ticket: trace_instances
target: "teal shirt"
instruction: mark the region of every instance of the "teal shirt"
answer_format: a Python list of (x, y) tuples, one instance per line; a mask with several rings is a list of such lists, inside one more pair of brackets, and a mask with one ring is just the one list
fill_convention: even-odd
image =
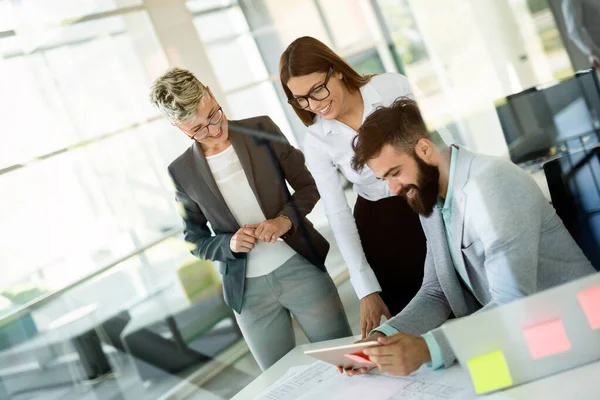
[(456, 160), (458, 153), (458, 149), (451, 147), (451, 158), (447, 194), (445, 200), (439, 197), (436, 207), (440, 210), (443, 218), (449, 252), (456, 270), (472, 292), (472, 286), (470, 282), (462, 256), (462, 254), (456, 254), (455, 248), (452, 245), (452, 212), (453, 190), (453, 184), (456, 165)]
[[(452, 244), (452, 216), (453, 184), (456, 165), (456, 160), (458, 153), (458, 149), (451, 146), (451, 156), (448, 186), (445, 200), (438, 197), (438, 202), (436, 206), (441, 212), (444, 222), (448, 247), (454, 266), (457, 271), (463, 280), (472, 291), (472, 287), (467, 274), (465, 265), (462, 256), (455, 253)], [(422, 335), (428, 347), (431, 357), (431, 363), (427, 363), (431, 368), (436, 369), (442, 367), (444, 363), (441, 350), (437, 342), (431, 333), (429, 332)], [(378, 331), (388, 336), (398, 332), (396, 329), (389, 325), (385, 324), (372, 331)]]

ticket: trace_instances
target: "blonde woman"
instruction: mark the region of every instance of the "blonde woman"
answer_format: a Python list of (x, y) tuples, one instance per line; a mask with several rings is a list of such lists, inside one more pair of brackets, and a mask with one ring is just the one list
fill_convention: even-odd
[[(295, 346), (291, 320), (292, 313), (310, 341), (320, 341), (349, 336), (351, 332), (337, 290), (324, 265), (329, 245), (305, 217), (312, 209), (319, 198), (315, 183), (305, 166), (302, 153), (290, 145), (270, 117), (264, 116), (229, 122), (216, 97), (190, 71), (174, 67), (157, 79), (152, 86), (150, 97), (152, 103), (185, 135), (191, 139), (192, 145), (168, 167), (176, 189), (176, 198), (183, 213), (185, 240), (196, 246), (192, 253), (199, 258), (215, 261), (222, 275), (225, 301), (234, 310), (237, 321), (253, 355), (264, 371)], [(261, 141), (245, 133), (258, 131)], [(295, 189), (293, 196), (287, 189), (286, 181)]]

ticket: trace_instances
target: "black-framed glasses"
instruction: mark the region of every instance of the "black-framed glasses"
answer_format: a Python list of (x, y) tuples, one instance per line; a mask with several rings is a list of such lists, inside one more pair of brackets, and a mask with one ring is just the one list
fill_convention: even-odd
[[(199, 141), (203, 140), (208, 137), (210, 132), (209, 129), (211, 125), (216, 125), (220, 122), (223, 117), (224, 113), (220, 105), (219, 108), (210, 116), (209, 116), (207, 125), (199, 129), (194, 135), (190, 137), (190, 139)], [(197, 139), (194, 139), (199, 135), (201, 136)]]
[(326, 87), (333, 71), (334, 70), (330, 67), (326, 76), (324, 83), (314, 88), (305, 96), (299, 96), (292, 99), (288, 100), (288, 103), (297, 108), (301, 109), (305, 109), (309, 107), (309, 98), (315, 100), (320, 101), (326, 99), (330, 94), (330, 90)]

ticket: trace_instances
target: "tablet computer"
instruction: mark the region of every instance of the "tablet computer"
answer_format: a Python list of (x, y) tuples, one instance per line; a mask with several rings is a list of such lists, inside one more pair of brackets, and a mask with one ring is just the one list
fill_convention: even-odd
[(378, 341), (369, 341), (355, 344), (305, 351), (304, 354), (305, 354), (334, 365), (343, 367), (344, 369), (349, 368), (357, 369), (363, 367), (370, 369), (374, 368), (376, 364), (370, 361), (368, 356), (362, 352), (365, 348), (379, 345)]

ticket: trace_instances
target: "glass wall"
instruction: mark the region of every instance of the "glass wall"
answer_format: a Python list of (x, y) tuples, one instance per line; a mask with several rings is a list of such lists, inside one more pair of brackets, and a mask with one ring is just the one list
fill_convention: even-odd
[[(121, 399), (160, 398), (241, 338), (231, 312), (220, 296), (220, 281), (211, 264), (200, 264), (189, 253), (189, 248), (181, 238), (181, 220), (174, 203), (172, 186), (165, 167), (190, 144), (148, 104), (148, 91), (152, 80), (169, 66), (168, 55), (155, 31), (152, 19), (142, 1), (1, 1), (0, 6), (0, 183), (2, 194), (0, 217), (0, 398), (108, 398), (110, 393), (124, 393)], [(24, 307), (33, 300), (39, 302), (33, 307)]]
[(569, 59), (559, 37), (555, 22), (545, 0), (535, 1), (516, 0), (508, 2), (464, 0), (449, 1), (377, 0), (394, 44), (404, 63), (405, 72), (412, 84), (426, 120), (432, 129), (440, 130), (445, 139), (466, 145), (475, 150), (490, 154), (507, 155), (507, 149), (494, 107), (495, 100), (572, 72)]
[(548, 0), (527, 0), (524, 5), (523, 1), (515, 4), (515, 13), (521, 16), (523, 23), (523, 33), (526, 41), (536, 43), (541, 46), (543, 54), (540, 60), (550, 71), (554, 79), (560, 79), (571, 76), (574, 71), (560, 34), (558, 27), (549, 5)]
[[(0, 217), (4, 226), (0, 237), (0, 265), (17, 267), (3, 268), (0, 287), (10, 287), (32, 276), (42, 280), (44, 286), (51, 290), (59, 288), (161, 236), (164, 232), (179, 226), (178, 216), (173, 208), (170, 184), (163, 169), (181, 148), (164, 122), (146, 101), (150, 79), (148, 66), (167, 68), (167, 63), (145, 11), (132, 11), (124, 14), (49, 28), (47, 37), (40, 36), (31, 49), (26, 49), (18, 27), (13, 34), (0, 39), (2, 52), (0, 82), (0, 132), (4, 145), (0, 147), (0, 184), (4, 189)], [(109, 8), (109, 3), (99, 3), (99, 9)], [(29, 12), (22, 9), (23, 18)]]
[(226, 95), (230, 107), (229, 114), (234, 119), (267, 114), (277, 123), (292, 144), (302, 147), (302, 140), (305, 129), (287, 103), (278, 79), (279, 56), (294, 39), (307, 35), (315, 37), (329, 45), (345, 57), (361, 72), (376, 73), (395, 69), (383, 41), (381, 27), (377, 26), (372, 7), (369, 1), (361, 0), (344, 1), (288, 0), (233, 1), (207, 2), (200, 0), (189, 0), (186, 4), (194, 16), (194, 23), (207, 50), (211, 64)]
[[(40, 393), (68, 399), (90, 393), (100, 398), (111, 391), (128, 399), (153, 398), (192, 391), (209, 399), (229, 397), (260, 373), (253, 365), (218, 388), (212, 379), (248, 352), (231, 311), (220, 297), (221, 281), (211, 265), (193, 258), (181, 238), (181, 225), (166, 168), (190, 143), (150, 106), (147, 99), (150, 82), (171, 65), (189, 66), (219, 94), (229, 119), (269, 114), (293, 145), (302, 147), (305, 128), (287, 102), (278, 79), (279, 56), (294, 39), (309, 34), (328, 44), (361, 73), (406, 72), (430, 129), (440, 131), (445, 141), (460, 143), (478, 151), (501, 155), (507, 151), (493, 105), (494, 99), (573, 72), (545, 0), (514, 0), (503, 5), (491, 0), (183, 0), (161, 2), (138, 0), (73, 0), (54, 2), (42, 0), (0, 0), (0, 202), (0, 398), (6, 394), (18, 399)], [(173, 15), (190, 28), (188, 37), (170, 36)], [(314, 224), (328, 237), (325, 217)], [(35, 299), (41, 302), (35, 308), (22, 307)]]

